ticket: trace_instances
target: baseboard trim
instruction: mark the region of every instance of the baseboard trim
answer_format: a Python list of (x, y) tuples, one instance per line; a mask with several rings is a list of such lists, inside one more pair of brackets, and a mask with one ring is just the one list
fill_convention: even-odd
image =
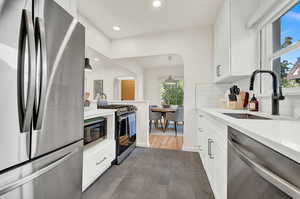
[(150, 144), (144, 143), (137, 143), (136, 146), (139, 147), (149, 148), (150, 146)]
[(198, 147), (184, 146), (182, 148), (183, 151), (194, 152), (199, 152), (199, 148)]

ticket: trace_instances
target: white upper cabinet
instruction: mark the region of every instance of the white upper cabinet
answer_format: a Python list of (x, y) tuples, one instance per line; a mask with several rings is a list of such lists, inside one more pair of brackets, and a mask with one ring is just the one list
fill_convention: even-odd
[(250, 17), (259, 5), (259, 0), (225, 0), (218, 14), (214, 28), (214, 72), (215, 82), (231, 82), (235, 80), (244, 78), (248, 76), (257, 68), (258, 62), (258, 34), (256, 30), (247, 28), (246, 25)]

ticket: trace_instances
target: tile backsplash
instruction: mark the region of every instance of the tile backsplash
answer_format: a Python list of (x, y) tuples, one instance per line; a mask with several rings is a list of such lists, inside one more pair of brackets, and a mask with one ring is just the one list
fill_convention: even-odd
[[(280, 114), (286, 116), (294, 117), (295, 118), (300, 119), (300, 95), (286, 95), (284, 93), (282, 94), (285, 95), (285, 99), (286, 100), (280, 101)], [(259, 88), (259, 81), (256, 81), (255, 89), (255, 93), (260, 97), (258, 97), (260, 104), (260, 111), (271, 114), (271, 94), (268, 96), (260, 96), (259, 93), (260, 93)], [(241, 90), (249, 91), (249, 78), (248, 78), (237, 81), (233, 83), (236, 84), (241, 88)]]
[[(284, 96), (286, 97), (285, 100), (281, 101), (280, 102), (280, 114), (283, 115), (290, 116), (295, 118), (300, 119), (300, 96)], [(262, 112), (271, 113), (271, 97), (260, 97), (260, 104), (261, 108), (260, 109)]]

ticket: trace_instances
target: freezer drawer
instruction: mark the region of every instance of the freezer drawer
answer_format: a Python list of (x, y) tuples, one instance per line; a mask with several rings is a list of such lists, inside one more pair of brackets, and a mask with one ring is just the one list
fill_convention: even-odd
[(81, 199), (82, 165), (82, 150), (83, 142), (81, 141), (58, 151), (50, 154), (25, 165), (0, 175), (0, 198), (3, 199)]

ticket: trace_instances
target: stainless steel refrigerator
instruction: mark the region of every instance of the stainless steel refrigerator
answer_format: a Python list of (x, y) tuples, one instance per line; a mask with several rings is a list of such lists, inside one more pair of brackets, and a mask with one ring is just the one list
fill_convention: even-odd
[(0, 0), (0, 142), (0, 199), (81, 199), (82, 168), (83, 106), (84, 60), (85, 52), (85, 29), (78, 21), (52, 0)]

